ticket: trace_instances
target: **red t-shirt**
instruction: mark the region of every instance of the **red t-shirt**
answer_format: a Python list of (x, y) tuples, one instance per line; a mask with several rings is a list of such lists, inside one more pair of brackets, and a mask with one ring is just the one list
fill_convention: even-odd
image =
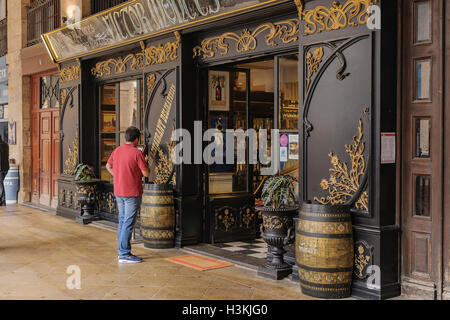
[(142, 180), (143, 175), (141, 170), (144, 170), (148, 168), (143, 153), (132, 144), (124, 144), (113, 151), (108, 161), (108, 162), (112, 167), (114, 175), (114, 195), (122, 197), (135, 197), (142, 196), (143, 193)]

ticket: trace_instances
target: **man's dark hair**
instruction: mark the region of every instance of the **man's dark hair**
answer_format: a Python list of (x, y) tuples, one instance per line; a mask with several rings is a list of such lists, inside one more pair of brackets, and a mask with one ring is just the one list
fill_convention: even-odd
[(132, 126), (127, 129), (125, 134), (125, 138), (127, 142), (133, 142), (137, 139), (139, 139), (141, 134), (139, 129), (137, 128)]

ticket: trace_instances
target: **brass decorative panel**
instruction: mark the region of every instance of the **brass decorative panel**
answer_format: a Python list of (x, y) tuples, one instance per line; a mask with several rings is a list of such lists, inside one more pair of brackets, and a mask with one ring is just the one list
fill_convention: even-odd
[(298, 19), (289, 19), (274, 23), (264, 23), (257, 27), (252, 31), (246, 28), (239, 34), (232, 32), (227, 32), (223, 34), (209, 38), (203, 40), (200, 46), (196, 46), (193, 50), (194, 54), (193, 57), (202, 57), (203, 59), (212, 58), (218, 54), (221, 56), (228, 55), (230, 43), (234, 43), (235, 49), (237, 53), (241, 53), (256, 50), (258, 43), (257, 37), (264, 32), (268, 32), (264, 39), (267, 46), (271, 47), (278, 46), (274, 39), (279, 38), (283, 44), (287, 44), (298, 41), (299, 23)]
[[(369, 15), (367, 9), (378, 2), (377, 0), (348, 0), (345, 4), (341, 4), (337, 1), (334, 1), (332, 7), (328, 8), (324, 6), (318, 6), (309, 10), (299, 11), (300, 19), (306, 21), (305, 29), (303, 34), (306, 36), (325, 31), (339, 30), (348, 26), (356, 26), (366, 24), (369, 18)], [(299, 1), (296, 1), (296, 2), (299, 7)]]
[(181, 43), (181, 36), (179, 32), (175, 32), (176, 41), (169, 41), (164, 44), (160, 44), (155, 46), (146, 47), (144, 42), (141, 41), (141, 52), (129, 54), (124, 57), (120, 57), (112, 58), (96, 63), (95, 67), (91, 69), (91, 72), (95, 77), (100, 78), (106, 76), (110, 76), (112, 71), (116, 74), (122, 74), (130, 70), (134, 71), (143, 69), (146, 66), (171, 62), (176, 60), (178, 57), (177, 51)]
[[(326, 197), (314, 197), (314, 200), (324, 205), (329, 204), (336, 205), (341, 204), (345, 204), (353, 195), (357, 191), (360, 186), (362, 176), (365, 174), (366, 166), (366, 162), (364, 154), (365, 148), (365, 143), (362, 141), (363, 137), (363, 127), (362, 120), (359, 118), (358, 136), (354, 136), (354, 145), (345, 145), (345, 149), (351, 160), (351, 167), (349, 170), (347, 163), (341, 161), (339, 157), (330, 152), (329, 156), (333, 167), (329, 170), (331, 174), (328, 179), (323, 179), (320, 184), (321, 188), (330, 194)], [(359, 210), (369, 210), (368, 205), (368, 192), (364, 192), (357, 201), (355, 206)]]
[(79, 144), (78, 135), (78, 130), (76, 130), (75, 137), (71, 147), (70, 145), (68, 148), (68, 157), (65, 161), (65, 168), (66, 168), (63, 172), (63, 173), (68, 175), (72, 175), (73, 172), (78, 163), (78, 142)]
[(61, 82), (66, 82), (78, 80), (80, 79), (80, 72), (81, 66), (80, 61), (81, 60), (77, 59), (77, 65), (72, 66), (61, 69), (58, 64), (58, 67), (60, 75)]

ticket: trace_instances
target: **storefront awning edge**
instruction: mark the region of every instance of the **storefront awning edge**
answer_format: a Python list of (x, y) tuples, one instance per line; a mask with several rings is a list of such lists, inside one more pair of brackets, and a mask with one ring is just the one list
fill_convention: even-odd
[[(102, 51), (115, 49), (124, 46), (141, 41), (146, 40), (177, 31), (185, 30), (190, 27), (198, 26), (217, 21), (221, 19), (228, 18), (253, 11), (266, 8), (289, 2), (295, 3), (293, 0), (272, 0), (272, 1), (243, 8), (231, 12), (227, 12), (210, 17), (205, 18), (197, 21), (193, 21), (152, 33), (145, 34), (119, 43), (102, 47), (64, 58), (60, 59), (57, 59), (51, 44), (48, 40), (48, 35), (52, 34), (70, 27), (71, 26), (65, 26), (41, 35), (42, 40), (53, 62), (58, 64), (64, 62), (94, 54)], [(77, 23), (81, 23), (88, 20), (124, 5), (123, 4), (94, 15), (91, 15)]]

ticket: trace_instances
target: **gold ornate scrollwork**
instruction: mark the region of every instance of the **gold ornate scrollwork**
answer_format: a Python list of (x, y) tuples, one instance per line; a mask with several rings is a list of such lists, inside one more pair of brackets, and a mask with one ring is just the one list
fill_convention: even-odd
[(300, 21), (302, 19), (304, 4), (304, 0), (294, 0), (295, 3), (297, 7), (299, 17)]
[(68, 175), (72, 175), (74, 170), (77, 165), (78, 161), (78, 131), (77, 133), (76, 131), (74, 140), (72, 144), (72, 149), (69, 145), (68, 150), (68, 157), (65, 161), (65, 165), (66, 169), (62, 172)]
[[(324, 205), (329, 204), (335, 205), (344, 204), (358, 189), (360, 185), (360, 178), (364, 175), (366, 168), (366, 163), (364, 155), (365, 148), (365, 144), (362, 140), (363, 136), (363, 126), (362, 121), (360, 118), (359, 121), (358, 136), (353, 136), (354, 144), (352, 145), (345, 145), (346, 152), (349, 156), (351, 161), (351, 170), (348, 169), (347, 163), (340, 161), (338, 157), (331, 152), (329, 155), (333, 167), (329, 170), (331, 174), (328, 179), (323, 179), (320, 184), (321, 188), (330, 194), (326, 197), (319, 198), (314, 196), (314, 200)], [(358, 210), (363, 210), (368, 211), (368, 193), (364, 191), (358, 200), (355, 205)]]
[(131, 60), (130, 66), (131, 70), (143, 69), (143, 57), (141, 53), (136, 54), (128, 54), (125, 58), (121, 57), (113, 58), (103, 61), (97, 63), (95, 67), (91, 69), (91, 73), (98, 78), (111, 75), (112, 68), (115, 74), (121, 74), (127, 72), (127, 63)]
[(269, 31), (265, 38), (265, 41), (268, 46), (275, 46), (278, 44), (273, 40), (278, 37), (284, 44), (298, 41), (299, 22), (298, 19), (291, 19), (273, 23), (265, 23), (259, 26), (252, 32), (246, 28), (243, 31), (240, 35), (233, 32), (228, 32), (221, 35), (209, 38), (203, 40), (200, 46), (196, 46), (193, 50), (194, 54), (194, 58), (201, 55), (203, 59), (212, 58), (218, 53), (223, 56), (229, 53), (229, 44), (225, 42), (225, 40), (234, 41), (236, 52), (241, 53), (255, 50), (257, 47), (257, 36), (266, 31)]
[[(328, 8), (324, 6), (318, 6), (310, 10), (299, 11), (300, 19), (303, 19), (306, 23), (304, 34), (305, 36), (313, 34), (317, 32), (337, 30), (350, 26), (356, 26), (366, 24), (370, 16), (367, 9), (378, 2), (377, 0), (349, 0), (343, 5), (334, 0), (332, 8)], [(300, 0), (295, 0), (297, 4)]]
[(314, 49), (313, 53), (309, 52), (307, 52), (306, 57), (306, 62), (308, 69), (308, 74), (306, 78), (306, 91), (310, 90), (309, 89), (310, 84), (312, 76), (316, 73), (322, 60), (324, 54), (324, 50), (323, 47), (316, 47), (318, 48)]
[(60, 78), (61, 82), (66, 82), (78, 80), (80, 79), (80, 74), (81, 64), (79, 59), (77, 59), (77, 65), (72, 66), (61, 69), (58, 64), (59, 74), (60, 72)]
[(161, 44), (157, 46), (146, 47), (144, 42), (141, 42), (141, 52), (133, 54), (129, 54), (123, 58), (124, 57), (111, 58), (107, 60), (99, 62), (91, 70), (91, 74), (98, 78), (111, 75), (113, 69), (115, 74), (121, 74), (127, 72), (127, 63), (130, 62), (129, 68), (132, 70), (138, 70), (142, 69), (146, 66), (171, 62), (176, 60), (178, 58), (177, 51), (181, 43), (181, 36), (178, 31), (174, 33), (177, 40), (173, 42), (168, 42), (163, 45)]
[(142, 53), (145, 59), (144, 60), (145, 66), (148, 66), (158, 64), (166, 63), (174, 61), (178, 58), (177, 54), (177, 50), (181, 43), (181, 35), (177, 30), (174, 34), (176, 38), (176, 42), (168, 42), (163, 45), (161, 43), (157, 46), (150, 46), (147, 49), (142, 41), (141, 44)]

